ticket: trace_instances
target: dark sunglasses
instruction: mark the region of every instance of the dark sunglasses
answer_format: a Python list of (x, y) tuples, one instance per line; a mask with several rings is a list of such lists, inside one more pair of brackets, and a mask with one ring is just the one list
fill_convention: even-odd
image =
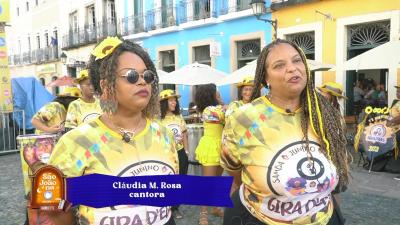
[(154, 72), (150, 70), (146, 70), (141, 74), (140, 74), (134, 69), (130, 69), (123, 75), (121, 75), (121, 77), (125, 77), (128, 82), (132, 84), (134, 84), (139, 80), (139, 76), (140, 76), (144, 79), (147, 84), (151, 84), (154, 82), (155, 78), (155, 74)]

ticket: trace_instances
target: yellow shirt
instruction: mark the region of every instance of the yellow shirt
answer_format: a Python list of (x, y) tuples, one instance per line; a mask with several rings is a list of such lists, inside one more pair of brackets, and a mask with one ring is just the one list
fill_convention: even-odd
[[(118, 176), (168, 175), (169, 174), (178, 174), (178, 159), (172, 134), (169, 130), (155, 121), (148, 120), (145, 129), (139, 133), (128, 143), (122, 140), (122, 136), (110, 129), (99, 119), (95, 119), (94, 121), (84, 124), (62, 136), (54, 149), (48, 164), (56, 166), (68, 177), (75, 177), (95, 173)], [(100, 220), (105, 224), (112, 224), (110, 218), (118, 216), (125, 217), (131, 224), (134, 220), (139, 224), (138, 220), (145, 224), (146, 213), (152, 215), (151, 221), (155, 224), (160, 225), (166, 223), (171, 216), (171, 212), (170, 207), (132, 206), (121, 206), (102, 208), (94, 208), (80, 205), (78, 215), (82, 224), (100, 224)]]
[(249, 212), (261, 221), (270, 225), (305, 224), (327, 224), (333, 212), (333, 207), (331, 201), (331, 194), (338, 182), (338, 178), (335, 166), (319, 150), (320, 145), (312, 131), (308, 131), (310, 157), (308, 157), (301, 127), (300, 109), (293, 114), (289, 114), (270, 103), (265, 96), (257, 99), (251, 103), (243, 106), (227, 119), (223, 134), (221, 161), (221, 166), (230, 171), (236, 171), (240, 170), (243, 183), (240, 188), (240, 199)]
[(234, 101), (229, 104), (225, 114), (226, 118), (227, 117), (234, 113), (238, 108), (244, 105), (244, 102), (241, 100), (237, 101)]
[[(45, 124), (47, 125), (45, 126), (51, 127), (57, 125), (64, 125), (66, 116), (66, 110), (63, 105), (57, 102), (50, 102), (42, 107), (33, 117), (34, 118), (39, 120)], [(44, 133), (44, 132), (38, 129), (36, 129), (35, 134), (40, 134)]]
[(86, 102), (81, 99), (78, 99), (70, 103), (66, 117), (65, 126), (67, 128), (74, 128), (82, 124), (82, 123), (86, 123), (89, 122), (98, 117), (102, 114), (102, 112), (99, 101), (98, 99), (95, 99), (95, 102), (91, 103)]
[(186, 124), (186, 123), (181, 115), (166, 115), (164, 119), (160, 120), (162, 124), (170, 129), (174, 135), (176, 146), (177, 144), (177, 149), (180, 150), (184, 148), (183, 141), (183, 133), (187, 131)]
[(399, 116), (400, 114), (400, 100), (396, 102), (391, 109), (390, 113), (393, 118)]

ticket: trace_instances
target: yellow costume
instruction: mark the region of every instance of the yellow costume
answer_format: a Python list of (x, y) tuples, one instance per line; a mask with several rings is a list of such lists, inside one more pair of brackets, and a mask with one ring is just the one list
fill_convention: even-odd
[[(50, 102), (50, 103), (43, 106), (33, 117), (34, 118), (39, 120), (45, 124), (49, 127), (57, 125), (64, 125), (66, 114), (67, 113), (65, 107), (61, 104), (57, 102)], [(35, 134), (40, 134), (44, 133), (44, 132), (38, 129), (36, 129)]]
[(98, 99), (95, 99), (95, 102), (91, 103), (86, 102), (81, 99), (78, 99), (70, 103), (66, 117), (65, 126), (67, 128), (72, 128), (70, 129), (77, 127), (83, 123), (85, 123), (89, 122), (98, 117), (102, 114), (102, 112), (99, 101)]
[(234, 101), (229, 104), (226, 111), (225, 116), (226, 117), (227, 117), (231, 115), (239, 108), (244, 105), (244, 102), (241, 100), (237, 100), (239, 101)]
[(310, 128), (308, 132), (309, 144), (309, 155), (305, 148), (306, 142), (304, 141), (301, 124), (301, 109), (296, 110), (295, 113), (287, 113), (282, 109), (272, 104), (267, 98), (263, 96), (243, 106), (227, 119), (223, 134), (221, 158), (221, 166), (228, 171), (241, 171), (242, 184), (239, 190), (240, 200), (250, 213), (259, 220), (269, 225), (308, 224), (316, 225), (327, 224), (333, 212), (333, 205), (331, 199), (331, 193), (335, 188), (338, 182), (336, 168), (330, 160), (319, 150), (320, 145), (318, 140)]
[[(100, 119), (96, 119), (77, 128), (65, 134), (59, 141), (55, 147), (51, 156), (49, 164), (57, 167), (68, 177), (75, 177), (95, 173), (118, 176), (168, 175), (169, 174), (178, 174), (178, 160), (174, 141), (171, 132), (157, 122), (148, 120), (145, 129), (134, 136), (132, 140), (128, 143), (122, 140), (122, 136), (107, 127)], [(94, 208), (80, 205), (78, 215), (82, 224), (102, 224), (101, 221), (105, 224), (111, 224), (111, 218), (116, 217), (125, 217), (125, 221), (131, 221), (130, 223), (146, 224), (146, 214), (150, 213), (152, 224), (164, 224), (170, 219), (171, 215), (170, 207), (132, 206), (117, 206), (113, 209), (109, 207), (105, 208)]]
[(220, 158), (221, 144), (222, 132), (225, 121), (225, 117), (223, 109), (221, 105), (216, 106), (210, 106), (204, 109), (202, 116), (203, 123), (204, 127), (204, 135), (200, 140), (198, 145), (195, 151), (196, 155), (196, 159), (204, 166), (216, 166), (220, 165)]
[(163, 125), (170, 129), (174, 135), (175, 141), (177, 148), (177, 150), (180, 150), (184, 148), (183, 141), (183, 133), (187, 131), (186, 124), (182, 116), (180, 115), (166, 115), (164, 119), (161, 121)]

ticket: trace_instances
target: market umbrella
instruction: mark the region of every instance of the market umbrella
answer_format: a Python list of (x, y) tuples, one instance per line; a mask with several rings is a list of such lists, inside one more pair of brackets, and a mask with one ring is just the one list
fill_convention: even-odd
[[(246, 65), (235, 71), (228, 76), (216, 82), (216, 84), (220, 86), (223, 85), (233, 84), (241, 82), (245, 77), (254, 76), (255, 74), (257, 64), (257, 60), (253, 60)], [(335, 66), (330, 64), (326, 64), (321, 62), (316, 61), (307, 59), (307, 62), (311, 71), (318, 71), (331, 70), (335, 68)]]
[(400, 40), (393, 41), (387, 42), (383, 44), (354, 57), (349, 60), (344, 62), (342, 66), (343, 70), (360, 70), (377, 69), (392, 68), (396, 68), (400, 62)]
[(64, 76), (60, 77), (46, 85), (48, 87), (55, 87), (64, 86), (73, 85), (74, 83), (74, 79), (69, 76)]
[(198, 85), (202, 84), (215, 83), (219, 80), (227, 76), (227, 74), (221, 71), (215, 69), (207, 65), (195, 62), (195, 63), (184, 66), (177, 70), (164, 75), (159, 75), (160, 79), (159, 84), (170, 84), (191, 85)]

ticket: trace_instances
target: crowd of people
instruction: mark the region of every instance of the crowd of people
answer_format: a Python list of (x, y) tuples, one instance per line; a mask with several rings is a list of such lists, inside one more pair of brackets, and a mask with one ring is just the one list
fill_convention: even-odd
[[(234, 178), (231, 190), (231, 198), (235, 207), (222, 209), (217, 207), (211, 208), (211, 215), (223, 217), (223, 225), (262, 224), (276, 225), (287, 224), (325, 224), (334, 225), (345, 224), (340, 209), (340, 192), (345, 191), (350, 179), (349, 171), (350, 155), (346, 149), (345, 124), (340, 111), (339, 100), (345, 98), (341, 84), (330, 82), (315, 88), (304, 53), (299, 47), (289, 41), (278, 39), (264, 47), (257, 61), (256, 73), (237, 84), (239, 99), (225, 106), (215, 84), (199, 85), (196, 90), (194, 106), (190, 110), (201, 115), (204, 133), (195, 151), (196, 158), (202, 166), (202, 176), (221, 176), (224, 170)], [(76, 81), (80, 91), (68, 88), (52, 102), (41, 109), (31, 121), (38, 131), (48, 133), (64, 133), (54, 148), (49, 163), (57, 167), (69, 178), (95, 173), (118, 176), (129, 176), (131, 170), (151, 164), (163, 164), (164, 171), (148, 171), (138, 175), (188, 174), (188, 139), (186, 123), (180, 111), (179, 96), (173, 89), (158, 91), (158, 77), (154, 64), (145, 50), (140, 45), (114, 37), (101, 41), (91, 53), (88, 69), (81, 72)], [(135, 217), (142, 224), (150, 223), (147, 212), (165, 210), (167, 216), (158, 218), (150, 224), (175, 224), (174, 220), (184, 217), (178, 207), (124, 206), (101, 208), (94, 208), (82, 205), (66, 213), (58, 213), (49, 215), (58, 224), (97, 224), (106, 218), (116, 215), (128, 218)], [(362, 105), (375, 103), (379, 105), (387, 97), (380, 86), (364, 88), (364, 82), (358, 82), (354, 90), (354, 101)], [(198, 225), (208, 225), (208, 207), (200, 206)], [(262, 87), (268, 90), (266, 95), (261, 94)], [(396, 116), (392, 123), (398, 123), (400, 116)]]

